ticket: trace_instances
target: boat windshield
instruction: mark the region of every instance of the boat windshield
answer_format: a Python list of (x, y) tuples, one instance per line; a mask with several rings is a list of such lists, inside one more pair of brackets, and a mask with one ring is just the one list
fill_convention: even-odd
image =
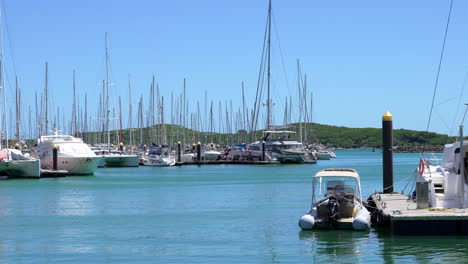
[(358, 182), (356, 178), (352, 177), (332, 176), (328, 176), (326, 177), (317, 177), (313, 179), (313, 202), (316, 203), (316, 202), (331, 196), (340, 197), (344, 197), (350, 199), (354, 199), (354, 197), (361, 199), (360, 194), (360, 187)]

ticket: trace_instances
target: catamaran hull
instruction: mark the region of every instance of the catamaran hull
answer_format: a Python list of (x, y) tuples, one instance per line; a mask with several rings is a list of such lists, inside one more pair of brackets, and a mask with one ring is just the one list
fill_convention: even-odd
[(282, 154), (277, 156), (277, 160), (281, 163), (296, 163), (294, 164), (300, 163), (304, 163), (305, 159), (304, 158), (304, 154)]
[(36, 178), (40, 178), (40, 170), (41, 162), (37, 158), (33, 160), (18, 160), (4, 161), (0, 161), (0, 174), (5, 175), (9, 177), (15, 177)]
[(105, 160), (105, 167), (138, 167), (139, 165), (139, 156), (137, 155), (114, 155), (110, 156), (104, 156)]
[[(57, 170), (63, 170), (67, 171), (67, 174), (72, 175), (93, 175), (102, 157), (93, 156), (95, 157), (72, 157), (74, 156), (67, 157), (59, 156), (58, 159)], [(41, 159), (42, 169), (46, 169), (49, 170), (53, 169), (53, 159), (48, 157)]]

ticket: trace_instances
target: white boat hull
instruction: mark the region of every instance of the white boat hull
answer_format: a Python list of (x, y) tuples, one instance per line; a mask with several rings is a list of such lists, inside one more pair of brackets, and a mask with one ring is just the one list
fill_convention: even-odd
[(9, 177), (21, 177), (36, 178), (40, 178), (40, 168), (41, 164), (40, 160), (36, 159), (29, 160), (16, 160), (4, 161), (0, 161), (0, 173), (8, 176)]
[(204, 151), (201, 156), (202, 160), (207, 161), (214, 161), (218, 160), (221, 156), (221, 153), (216, 151)]
[(317, 160), (329, 160), (333, 157), (332, 156), (330, 153), (326, 152), (317, 152), (315, 153), (316, 155)]
[(157, 158), (143, 159), (143, 162), (144, 166), (173, 166), (177, 163), (176, 162), (175, 158), (171, 157), (167, 157), (163, 158)]
[[(90, 157), (60, 156), (59, 154), (58, 159), (57, 170), (63, 170), (67, 171), (67, 174), (74, 175), (93, 175), (102, 157), (93, 156), (95, 157)], [(41, 165), (42, 169), (46, 169), (49, 170), (53, 169), (53, 159), (49, 157), (41, 158)]]
[(139, 156), (137, 155), (121, 155), (117, 154), (115, 155), (104, 155), (105, 163), (105, 167), (138, 167), (139, 165)]

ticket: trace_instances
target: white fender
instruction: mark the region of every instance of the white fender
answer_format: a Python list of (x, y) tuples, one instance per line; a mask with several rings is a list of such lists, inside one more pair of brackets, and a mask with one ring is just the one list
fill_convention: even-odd
[(368, 230), (366, 229), (370, 228), (370, 214), (368, 210), (364, 207), (363, 208), (359, 210), (356, 216), (353, 220), (353, 221), (352, 225), (355, 230)]

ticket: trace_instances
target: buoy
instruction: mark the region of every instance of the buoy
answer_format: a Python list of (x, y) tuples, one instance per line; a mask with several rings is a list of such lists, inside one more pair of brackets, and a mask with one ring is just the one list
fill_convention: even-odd
[(314, 223), (315, 225), (315, 220), (314, 216), (313, 216), (309, 214), (305, 214), (300, 218), (298, 223), (299, 227), (303, 230), (309, 230), (313, 229)]
[(422, 157), (420, 160), (420, 162), (418, 168), (419, 173), (422, 175), (424, 173), (425, 167), (424, 169), (425, 165), (425, 161)]

